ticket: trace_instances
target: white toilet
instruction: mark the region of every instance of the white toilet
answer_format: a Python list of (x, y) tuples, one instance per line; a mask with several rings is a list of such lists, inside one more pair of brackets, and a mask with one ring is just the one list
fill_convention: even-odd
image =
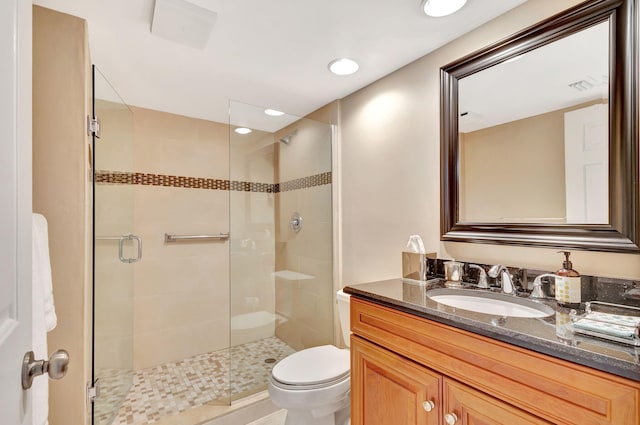
[[(273, 368), (268, 387), (270, 398), (276, 406), (287, 409), (286, 425), (348, 425), (350, 414), (350, 354), (348, 349), (340, 349), (332, 345), (325, 345), (301, 350), (283, 359)], [(340, 290), (336, 295), (340, 322), (345, 342), (349, 346), (350, 327), (349, 295)]]

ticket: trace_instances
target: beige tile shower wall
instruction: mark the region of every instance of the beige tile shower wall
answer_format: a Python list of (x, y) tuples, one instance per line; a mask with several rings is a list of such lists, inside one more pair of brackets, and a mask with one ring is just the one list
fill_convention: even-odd
[(111, 92), (101, 93), (101, 91), (109, 90), (106, 82), (100, 73), (96, 70), (96, 92), (95, 109), (101, 124), (101, 136), (96, 143), (96, 169), (100, 171), (134, 171), (134, 156), (133, 111), (124, 104), (106, 100), (99, 98), (109, 96)]
[[(227, 241), (215, 241), (164, 243), (164, 233), (189, 234), (214, 234), (228, 231), (229, 215), (229, 191), (136, 185), (134, 189), (135, 232), (143, 238), (143, 259), (135, 268), (134, 333), (134, 368), (139, 369), (227, 347), (229, 343), (229, 257)], [(228, 158), (228, 125), (220, 124), (134, 107), (135, 172), (226, 179), (229, 175)]]
[[(332, 259), (333, 248), (332, 213), (332, 184), (282, 191), (276, 195), (276, 271), (286, 270), (304, 274), (306, 278), (301, 279), (276, 277), (276, 311), (279, 321), (276, 327), (276, 335), (296, 350), (313, 346), (333, 343), (334, 320), (333, 311), (334, 293)], [(277, 134), (278, 138), (295, 130), (289, 145), (278, 144), (277, 173), (279, 183), (290, 180), (331, 171), (331, 125), (304, 119)], [(292, 212), (299, 212), (303, 219), (303, 229), (297, 234), (288, 227)]]
[[(282, 321), (276, 327), (276, 335), (296, 350), (333, 342), (333, 301), (334, 297), (332, 267), (331, 184), (314, 187), (282, 192), (277, 195), (280, 213), (277, 224), (277, 236), (276, 269), (293, 271), (309, 276), (304, 279), (297, 279), (276, 278), (276, 312)], [(289, 229), (289, 211), (299, 211), (303, 218), (303, 229), (297, 234)]]
[[(230, 271), (231, 344), (236, 345), (272, 336), (274, 335), (274, 320), (253, 320), (249, 318), (272, 318), (275, 308), (274, 273), (275, 251), (275, 226), (274, 222), (275, 194), (264, 192), (230, 191), (230, 202), (232, 246), (231, 252)], [(273, 134), (256, 131), (248, 135), (231, 134), (230, 149), (230, 180), (274, 184), (274, 165), (275, 151)], [(256, 312), (258, 315), (246, 316)]]
[[(537, 0), (527, 2), (432, 53), (343, 99), (341, 103), (342, 187), (342, 244), (343, 284), (349, 284), (398, 277), (401, 272), (400, 254), (409, 235), (422, 234), (427, 250), (437, 252), (442, 257), (489, 263), (497, 262), (553, 271), (561, 264), (555, 249), (549, 249), (494, 245), (440, 242), (440, 208), (439, 71), (442, 66), (576, 4), (581, 0)], [(637, 255), (576, 251), (572, 256), (573, 264), (581, 273), (626, 278), (640, 278), (640, 262)]]
[(89, 77), (86, 21), (34, 5), (33, 19), (33, 209), (47, 218), (49, 225), (49, 242), (53, 282), (53, 288), (58, 324), (48, 336), (49, 351), (64, 347), (69, 353), (71, 361), (68, 373), (64, 379), (50, 383), (49, 420), (50, 425), (82, 424), (86, 422), (85, 385), (89, 377), (88, 354), (90, 350), (90, 325), (86, 320), (87, 297), (90, 286), (87, 269), (91, 267), (87, 247), (90, 231), (87, 227), (88, 181), (87, 140), (84, 119), (87, 113), (86, 101), (89, 92), (87, 82)]
[(228, 140), (229, 134), (228, 125), (224, 124), (134, 107), (135, 131), (135, 167), (137, 172), (224, 179), (228, 179), (229, 174), (228, 157)]
[(276, 133), (277, 140), (286, 135), (291, 135), (291, 141), (289, 145), (278, 143), (278, 160), (280, 165), (277, 171), (278, 182), (283, 182), (326, 172), (331, 170), (331, 126), (325, 123), (306, 119), (302, 119), (296, 123)]

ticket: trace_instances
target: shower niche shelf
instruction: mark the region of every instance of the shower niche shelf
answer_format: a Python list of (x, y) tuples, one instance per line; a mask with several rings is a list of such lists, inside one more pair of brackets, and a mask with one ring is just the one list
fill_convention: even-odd
[(298, 280), (307, 280), (315, 278), (313, 276), (309, 275), (289, 270), (282, 270), (272, 273), (276, 278), (280, 278), (285, 280), (289, 280), (293, 281)]

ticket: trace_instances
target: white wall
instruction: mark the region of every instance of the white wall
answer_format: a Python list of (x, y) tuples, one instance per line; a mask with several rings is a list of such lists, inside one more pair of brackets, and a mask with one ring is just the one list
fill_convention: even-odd
[[(549, 270), (559, 269), (561, 258), (556, 249), (544, 249), (478, 244), (440, 242), (440, 211), (439, 68), (444, 65), (576, 4), (578, 0), (537, 0), (528, 2), (424, 57), (342, 100), (341, 105), (342, 238), (343, 285), (399, 277), (401, 272), (401, 253), (410, 234), (421, 234), (428, 252), (437, 252), (440, 257), (487, 263), (499, 263)], [(584, 274), (629, 278), (640, 278), (640, 258), (636, 255), (576, 251), (572, 257), (575, 268)]]

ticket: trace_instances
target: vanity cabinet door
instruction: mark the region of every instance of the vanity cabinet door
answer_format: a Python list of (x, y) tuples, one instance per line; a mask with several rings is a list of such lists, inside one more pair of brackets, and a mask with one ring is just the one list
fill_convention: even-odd
[(351, 356), (352, 360), (351, 383), (351, 425), (440, 425), (441, 401), (442, 376), (411, 361), (352, 335), (351, 342)]
[(443, 412), (444, 424), (449, 425), (504, 425), (508, 424), (529, 425), (547, 425), (551, 423), (530, 414), (469, 387), (449, 378), (444, 378), (443, 387)]

